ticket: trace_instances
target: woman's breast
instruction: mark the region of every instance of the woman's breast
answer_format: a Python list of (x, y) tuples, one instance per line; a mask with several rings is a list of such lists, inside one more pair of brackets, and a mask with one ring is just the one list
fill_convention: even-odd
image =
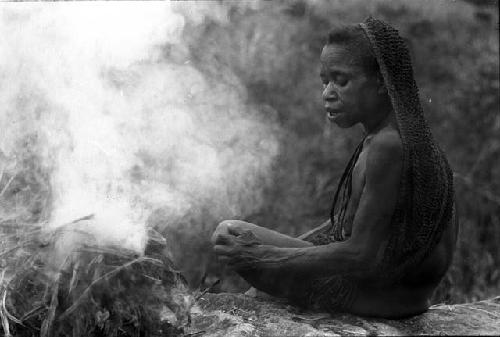
[(346, 238), (350, 236), (352, 232), (352, 226), (359, 204), (364, 189), (366, 178), (365, 180), (366, 164), (366, 153), (362, 152), (355, 165), (353, 171), (351, 185), (351, 194), (347, 208), (346, 213), (346, 221), (344, 225), (344, 234)]

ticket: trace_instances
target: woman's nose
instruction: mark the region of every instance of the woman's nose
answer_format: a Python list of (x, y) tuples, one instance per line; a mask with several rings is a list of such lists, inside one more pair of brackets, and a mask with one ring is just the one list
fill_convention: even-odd
[(327, 85), (326, 85), (323, 91), (323, 99), (326, 101), (335, 101), (338, 99), (338, 95), (336, 91), (334, 89), (332, 84), (330, 83)]

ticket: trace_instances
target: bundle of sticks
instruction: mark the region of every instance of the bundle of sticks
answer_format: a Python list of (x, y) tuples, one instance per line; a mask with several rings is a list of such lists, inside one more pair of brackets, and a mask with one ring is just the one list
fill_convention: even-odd
[[(30, 226), (24, 229), (18, 227), (14, 232), (0, 234), (1, 247), (0, 258), (3, 263), (0, 278), (0, 317), (4, 335), (24, 337), (39, 336), (43, 337), (74, 336), (177, 336), (190, 321), (189, 311), (194, 302), (180, 273), (175, 270), (168, 256), (164, 254), (165, 240), (159, 233), (149, 229), (148, 242), (144, 255), (116, 246), (98, 244), (93, 236), (79, 229), (78, 224), (83, 218), (48, 233), (40, 226)], [(73, 238), (70, 249), (65, 248), (62, 255), (60, 245), (69, 237)]]

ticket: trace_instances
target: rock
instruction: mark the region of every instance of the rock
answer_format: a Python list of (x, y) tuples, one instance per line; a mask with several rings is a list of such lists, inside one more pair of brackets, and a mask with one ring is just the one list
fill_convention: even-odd
[(348, 314), (307, 313), (278, 300), (260, 299), (241, 294), (206, 294), (199, 299), (197, 308), (193, 310), (191, 326), (185, 331), (189, 335), (246, 337), (255, 336), (351, 336), (406, 335), (500, 335), (500, 296), (490, 300), (466, 304), (448, 305), (437, 305), (430, 308), (426, 313), (410, 318), (399, 320), (392, 320), (373, 318), (363, 318)]

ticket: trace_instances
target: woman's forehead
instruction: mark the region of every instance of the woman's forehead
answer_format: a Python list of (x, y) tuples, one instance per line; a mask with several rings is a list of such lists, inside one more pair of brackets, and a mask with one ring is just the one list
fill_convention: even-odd
[(322, 68), (355, 68), (359, 67), (359, 62), (358, 58), (354, 53), (344, 46), (331, 44), (324, 46), (320, 58)]

